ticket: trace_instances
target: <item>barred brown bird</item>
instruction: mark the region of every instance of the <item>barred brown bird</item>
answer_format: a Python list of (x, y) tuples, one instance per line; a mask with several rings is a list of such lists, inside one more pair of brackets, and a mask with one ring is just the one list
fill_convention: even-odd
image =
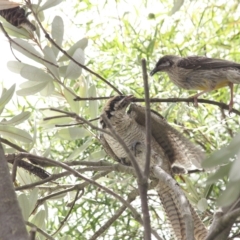
[(197, 94), (193, 96), (196, 106), (197, 104), (197, 98), (203, 94), (220, 88), (226, 86), (230, 86), (230, 94), (231, 94), (229, 106), (229, 111), (231, 111), (233, 106), (233, 84), (240, 84), (240, 64), (230, 61), (220, 59), (210, 58), (202, 56), (191, 56), (183, 58), (183, 57), (172, 55), (167, 55), (161, 58), (160, 58), (155, 67), (150, 73), (151, 76), (158, 72), (166, 72), (170, 79), (174, 83), (179, 87), (190, 90), (203, 90)]
[(28, 31), (35, 31), (36, 29), (36, 27), (28, 20), (24, 9), (19, 7), (15, 7), (8, 9), (0, 10), (0, 15), (4, 18), (10, 23), (14, 26), (20, 28), (22, 27)]
[[(160, 115), (153, 111), (151, 114), (152, 139), (151, 137), (151, 167), (158, 165), (167, 173), (172, 176), (173, 176), (171, 167), (175, 164), (180, 167), (191, 168), (193, 165), (194, 160), (197, 166), (203, 157), (202, 152), (180, 133), (169, 125)], [(106, 104), (100, 118), (100, 122), (103, 129), (110, 132), (104, 120), (103, 115), (107, 117), (116, 132), (124, 141), (130, 150), (136, 143), (140, 143), (144, 153), (145, 147), (145, 108), (135, 104), (130, 104), (132, 100), (132, 96), (116, 96), (109, 100)], [(162, 203), (164, 209), (173, 229), (175, 237), (179, 240), (186, 240), (186, 229), (180, 204), (174, 192), (167, 186), (163, 183), (159, 182), (156, 188)], [(120, 143), (111, 136), (103, 132), (102, 137), (106, 151), (106, 152), (116, 160), (124, 164), (131, 165), (130, 160), (127, 153), (125, 152)], [(196, 240), (201, 240), (205, 239), (207, 233), (205, 228), (194, 209), (190, 206), (191, 211), (194, 223), (194, 234)], [(145, 162), (145, 154), (135, 154), (136, 160), (143, 171)], [(126, 114), (126, 108), (130, 105), (129, 111)]]

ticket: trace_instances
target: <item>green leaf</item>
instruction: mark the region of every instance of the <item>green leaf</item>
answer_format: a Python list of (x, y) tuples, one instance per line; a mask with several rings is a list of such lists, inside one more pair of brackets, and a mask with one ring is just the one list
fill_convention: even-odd
[(28, 66), (24, 66), (20, 72), (20, 73), (22, 77), (27, 79), (31, 81), (40, 82), (44, 82), (53, 81), (53, 78), (48, 74), (43, 71), (43, 70), (33, 66), (27, 65)]
[[(53, 18), (52, 26), (52, 30), (51, 28), (52, 32), (50, 33), (52, 33), (52, 37), (59, 47), (63, 46), (62, 45), (64, 30), (64, 26), (62, 18), (59, 16), (55, 16), (54, 20)], [(53, 45), (52, 44), (52, 49), (56, 57), (57, 57), (57, 56), (59, 52), (59, 50)]]
[(239, 172), (240, 166), (240, 153), (239, 151), (236, 158), (232, 164), (232, 166), (229, 173), (229, 181), (233, 182), (237, 181), (240, 182), (240, 176)]
[(240, 182), (239, 181), (237, 182), (229, 182), (226, 187), (226, 190), (222, 192), (222, 193), (218, 199), (217, 201), (217, 205), (222, 207), (224, 206), (228, 206), (232, 204), (239, 196), (240, 192), (240, 190), (239, 186)]
[(209, 176), (206, 183), (209, 184), (215, 183), (217, 180), (222, 179), (226, 176), (227, 176), (231, 168), (232, 164), (233, 163), (229, 163), (227, 164), (222, 166), (217, 169), (213, 174)]
[(15, 86), (16, 86), (15, 84), (11, 86), (8, 90), (5, 91), (4, 90), (0, 99), (0, 109), (3, 109), (7, 103), (11, 100), (15, 90)]
[(28, 81), (29, 82), (25, 82), (20, 85), (21, 88), (22, 86), (22, 89), (17, 91), (16, 93), (20, 96), (24, 96), (33, 95), (38, 92), (39, 92), (43, 89), (48, 85), (48, 82), (44, 81), (44, 82), (39, 83)]
[(240, 138), (240, 133), (238, 133), (232, 140), (229, 145), (229, 146), (222, 147), (221, 149), (216, 151), (207, 158), (202, 163), (203, 168), (209, 168), (221, 165), (221, 164), (225, 164), (229, 162), (230, 158), (234, 158), (237, 153), (238, 155), (239, 150)]
[(101, 159), (105, 157), (106, 156), (106, 152), (103, 150), (99, 150), (101, 151), (97, 151), (90, 154), (88, 158), (89, 161), (95, 161), (96, 159), (96, 161)]
[(14, 26), (8, 22), (2, 17), (0, 15), (0, 21), (1, 21), (4, 28), (8, 34), (14, 37), (22, 39), (27, 39), (31, 38), (31, 36), (27, 30), (23, 28), (18, 28)]
[(18, 196), (18, 200), (21, 210), (24, 220), (27, 221), (31, 212), (31, 208), (30, 210), (29, 205), (30, 204), (29, 200), (25, 194), (21, 194)]
[[(44, 64), (47, 68), (54, 76), (55, 78), (59, 80), (60, 79), (59, 72), (59, 68), (55, 66), (55, 65), (58, 65), (56, 59), (55, 55), (51, 47), (46, 46), (43, 50), (44, 54), (44, 59), (52, 63), (54, 63), (52, 64), (46, 63), (48, 62), (43, 62)], [(54, 66), (53, 64), (54, 64), (55, 64)]]
[(6, 121), (0, 123), (2, 125), (17, 125), (23, 122), (29, 118), (31, 114), (30, 112), (26, 111), (27, 112), (22, 112), (19, 114), (11, 118), (10, 120)]
[(45, 210), (41, 209), (43, 210), (41, 210), (38, 212), (37, 213), (31, 220), (31, 223), (35, 224), (35, 225), (41, 229), (43, 229), (44, 231), (45, 227), (45, 219), (46, 213), (45, 215)]
[[(20, 74), (21, 69), (25, 66), (27, 66), (27, 64), (21, 62), (15, 61), (8, 61), (7, 64), (8, 69), (14, 73)], [(28, 66), (30, 66), (29, 64)]]
[(75, 96), (71, 93), (65, 89), (64, 90), (64, 95), (69, 105), (70, 105), (71, 111), (77, 113), (75, 114), (79, 114), (80, 108), (80, 106), (79, 101), (74, 101)]
[[(40, 58), (44, 58), (43, 57), (42, 54), (41, 54), (29, 43), (21, 39), (15, 38), (14, 41), (11, 46), (16, 50), (23, 54), (25, 56), (26, 56), (31, 59), (37, 62), (42, 63), (42, 60)], [(41, 57), (39, 58), (37, 57)]]
[(197, 207), (199, 211), (203, 212), (208, 208), (208, 204), (206, 199), (204, 198), (202, 198), (198, 201), (197, 206)]
[[(97, 117), (98, 115), (98, 101), (96, 100), (89, 100), (89, 110), (90, 118), (92, 119)], [(88, 96), (91, 97), (97, 97), (96, 89), (95, 85), (91, 85), (89, 89), (88, 90)], [(97, 125), (97, 122), (96, 123)]]
[(54, 89), (54, 85), (52, 81), (50, 82), (48, 82), (45, 88), (43, 88), (40, 92), (41, 95), (45, 97), (46, 97), (50, 96), (53, 92), (55, 88)]
[[(74, 79), (78, 78), (81, 74), (82, 72), (82, 68), (74, 62), (71, 59), (70, 62), (68, 66), (66, 71), (65, 78)], [(84, 65), (85, 60), (84, 51), (82, 49), (78, 48), (74, 53), (72, 57), (75, 60), (81, 64)]]
[(80, 147), (75, 149), (70, 155), (67, 159), (66, 161), (69, 161), (74, 159), (78, 157), (79, 157), (79, 155), (85, 151), (89, 146), (92, 142), (92, 139), (91, 138), (89, 139), (82, 145)]
[(29, 206), (28, 206), (30, 210), (30, 214), (34, 209), (38, 199), (38, 188), (33, 188), (31, 192), (30, 191), (29, 202)]
[(12, 139), (26, 143), (30, 143), (32, 142), (32, 138), (30, 134), (25, 131), (12, 126), (0, 125), (0, 134), (7, 138), (12, 138)]
[[(81, 49), (83, 50), (87, 47), (88, 43), (88, 39), (86, 38), (84, 38), (80, 40), (72, 46), (71, 47), (67, 52), (71, 57), (79, 47)], [(60, 62), (62, 61), (66, 61), (70, 59), (65, 55), (63, 55), (63, 57), (62, 55), (58, 61)]]
[(57, 5), (61, 3), (63, 0), (47, 0), (39, 9), (39, 11), (42, 11), (48, 9)]
[(77, 127), (71, 127), (69, 128), (65, 128), (58, 131), (58, 135), (61, 139), (70, 140), (81, 139), (85, 137), (90, 135), (89, 131), (88, 131), (85, 129)]

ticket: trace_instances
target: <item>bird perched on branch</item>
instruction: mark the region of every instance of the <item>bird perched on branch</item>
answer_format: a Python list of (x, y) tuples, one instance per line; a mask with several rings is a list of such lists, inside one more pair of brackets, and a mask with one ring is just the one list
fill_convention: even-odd
[[(110, 99), (106, 104), (100, 118), (100, 123), (103, 129), (109, 133), (102, 133), (101, 138), (106, 152), (112, 157), (123, 164), (131, 165), (131, 162), (127, 153), (122, 146), (112, 135), (108, 123), (123, 140), (130, 151), (134, 151), (136, 160), (141, 170), (144, 171), (145, 161), (145, 154), (140, 154), (136, 153), (136, 149), (144, 153), (146, 148), (145, 141), (146, 136), (145, 115), (145, 108), (139, 105), (131, 104), (133, 97), (131, 96), (117, 96)], [(151, 152), (150, 167), (159, 166), (169, 175), (173, 176), (172, 168), (174, 165), (186, 169), (192, 168), (193, 163), (198, 166), (203, 157), (203, 152), (180, 133), (169, 125), (162, 116), (153, 111), (151, 113)], [(186, 228), (181, 207), (175, 192), (169, 187), (166, 184), (159, 181), (156, 190), (158, 193), (167, 216), (173, 229), (176, 239), (181, 240), (186, 240)], [(205, 228), (194, 209), (189, 205), (194, 223), (194, 236), (196, 240), (201, 240), (205, 239), (207, 233)], [(128, 112), (125, 111), (130, 104)]]
[(202, 91), (193, 96), (196, 106), (197, 104), (197, 98), (203, 94), (220, 88), (226, 86), (230, 86), (230, 95), (229, 112), (231, 112), (233, 105), (233, 84), (240, 84), (240, 64), (230, 61), (220, 59), (210, 58), (202, 56), (195, 56), (183, 57), (172, 55), (167, 55), (161, 58), (160, 58), (155, 67), (150, 73), (151, 76), (158, 72), (166, 72), (172, 82), (176, 84), (179, 87), (190, 90), (200, 90)]
[(18, 7), (11, 8), (7, 9), (0, 10), (0, 15), (4, 18), (10, 23), (14, 26), (20, 28), (22, 27), (28, 31), (35, 31), (36, 29), (36, 28), (27, 18), (27, 14), (26, 14), (24, 9), (18, 6)]

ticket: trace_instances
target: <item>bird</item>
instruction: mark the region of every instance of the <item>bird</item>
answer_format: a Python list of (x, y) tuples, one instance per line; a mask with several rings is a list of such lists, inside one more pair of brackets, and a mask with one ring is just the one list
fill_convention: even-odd
[(24, 9), (18, 6), (17, 7), (6, 9), (0, 10), (0, 15), (4, 18), (10, 23), (14, 26), (19, 28), (23, 28), (30, 32), (35, 31), (36, 29), (36, 28), (27, 18), (27, 14), (26, 14)]
[[(145, 148), (146, 129), (145, 122), (145, 108), (140, 105), (132, 103), (134, 98), (132, 95), (128, 96), (123, 96), (119, 95), (112, 98), (107, 101), (100, 116), (100, 125), (104, 131), (101, 135), (101, 138), (104, 143), (104, 148), (109, 155), (115, 160), (125, 165), (131, 165), (131, 162), (126, 152), (119, 142), (112, 136), (108, 123), (109, 122), (115, 131), (124, 141), (127, 147), (132, 151), (134, 146), (137, 146), (134, 151), (136, 160), (141, 170), (144, 171), (145, 161)], [(151, 156), (150, 167), (159, 166), (173, 178), (173, 166), (175, 165), (184, 168), (191, 168), (194, 164), (198, 167), (204, 156), (201, 150), (197, 147), (178, 131), (169, 125), (163, 117), (155, 111), (151, 111)], [(175, 238), (179, 240), (186, 240), (185, 225), (179, 204), (174, 192), (165, 184), (161, 182), (159, 182), (156, 189), (162, 203), (163, 207), (172, 227)], [(191, 212), (194, 223), (194, 236), (196, 240), (204, 240), (207, 234), (207, 231), (197, 214), (191, 205), (190, 206)], [(110, 121), (106, 122), (106, 117)], [(142, 154), (135, 153), (137, 152), (142, 152)]]
[(231, 112), (233, 107), (233, 84), (240, 84), (240, 64), (235, 62), (222, 59), (212, 58), (207, 57), (203, 56), (192, 56), (182, 57), (174, 55), (165, 55), (159, 59), (154, 68), (150, 73), (151, 76), (158, 72), (166, 72), (168, 75), (171, 81), (179, 87), (190, 90), (199, 90), (202, 91), (193, 96), (195, 105), (197, 106), (197, 98), (203, 94), (227, 86), (230, 88), (230, 93), (229, 112)]

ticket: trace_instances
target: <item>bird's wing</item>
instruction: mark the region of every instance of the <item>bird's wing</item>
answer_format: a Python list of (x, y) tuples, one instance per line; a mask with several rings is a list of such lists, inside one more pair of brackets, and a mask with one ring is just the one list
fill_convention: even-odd
[[(200, 164), (204, 157), (204, 153), (198, 147), (188, 140), (185, 136), (169, 125), (163, 117), (155, 112), (151, 112), (151, 129), (152, 135), (158, 143), (162, 148), (169, 159), (171, 163), (177, 166), (182, 167), (188, 170), (196, 168), (201, 168)], [(135, 120), (139, 125), (145, 126), (145, 108), (139, 105), (135, 104), (131, 104), (129, 109), (129, 113)]]
[(190, 56), (188, 57), (183, 58), (179, 60), (178, 61), (177, 66), (181, 68), (189, 69), (202, 70), (206, 70), (222, 68), (230, 68), (228, 67), (239, 68), (240, 70), (240, 64), (234, 62), (221, 59), (210, 58), (201, 56)]

